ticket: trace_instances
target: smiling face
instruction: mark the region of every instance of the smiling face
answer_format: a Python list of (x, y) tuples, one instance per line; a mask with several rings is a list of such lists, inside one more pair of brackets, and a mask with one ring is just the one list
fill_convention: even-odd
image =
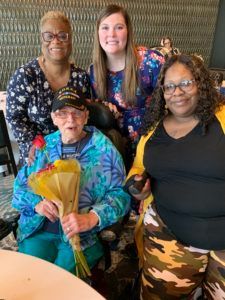
[[(167, 107), (174, 117), (179, 118), (187, 118), (193, 116), (197, 105), (199, 96), (198, 95), (198, 90), (195, 80), (192, 84), (188, 89), (188, 91), (183, 91), (180, 87), (176, 87), (173, 93), (169, 95), (164, 92), (164, 96), (166, 103)], [(164, 86), (171, 84), (177, 85), (184, 81), (189, 80), (193, 80), (194, 78), (191, 72), (187, 67), (180, 63), (175, 63), (166, 71), (164, 81)]]
[(62, 41), (58, 40), (55, 36), (52, 41), (48, 42), (44, 41), (43, 37), (41, 35), (42, 47), (42, 52), (46, 60), (57, 62), (67, 61), (71, 53), (72, 47), (72, 43), (70, 30), (67, 25), (62, 21), (54, 19), (48, 19), (43, 25), (41, 29), (41, 32), (47, 32), (51, 33), (55, 35), (64, 32), (69, 34), (69, 36), (68, 41)]
[(88, 119), (89, 111), (87, 110), (82, 111), (74, 108), (73, 107), (65, 106), (65, 107), (61, 109), (51, 113), (51, 115), (54, 125), (56, 125), (60, 131), (61, 133), (63, 143), (68, 144), (70, 144), (79, 141), (83, 136), (83, 128), (85, 124), (86, 124)]
[(105, 52), (107, 56), (110, 55), (120, 55), (124, 53), (126, 48), (127, 43), (127, 39), (128, 33), (126, 24), (123, 15), (120, 13), (114, 13), (102, 20), (100, 23), (98, 31), (99, 41), (101, 46)]

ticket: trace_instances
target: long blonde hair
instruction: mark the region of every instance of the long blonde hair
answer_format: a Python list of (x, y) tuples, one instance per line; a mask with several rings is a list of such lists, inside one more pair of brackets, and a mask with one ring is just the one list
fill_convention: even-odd
[(109, 5), (101, 11), (97, 20), (95, 30), (93, 56), (94, 75), (95, 79), (97, 95), (102, 100), (107, 100), (107, 57), (99, 42), (99, 34), (98, 36), (99, 27), (102, 21), (109, 16), (116, 13), (121, 13), (124, 18), (127, 28), (128, 35), (127, 38), (126, 53), (125, 64), (124, 77), (122, 87), (122, 91), (124, 100), (130, 103), (135, 103), (136, 97), (136, 91), (138, 84), (138, 78), (137, 74), (138, 66), (138, 58), (133, 39), (133, 33), (131, 21), (129, 16), (127, 12), (124, 8), (117, 5)]

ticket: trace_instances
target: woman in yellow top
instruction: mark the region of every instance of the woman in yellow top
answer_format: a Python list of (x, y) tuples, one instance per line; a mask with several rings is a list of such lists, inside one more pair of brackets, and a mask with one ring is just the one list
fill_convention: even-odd
[[(146, 113), (142, 128), (142, 136), (137, 149), (137, 154), (130, 174), (141, 174), (145, 170), (150, 176), (152, 196), (153, 200), (146, 210), (143, 219), (144, 232), (143, 237), (143, 267), (142, 276), (141, 299), (191, 299), (200, 285), (206, 299), (225, 299), (225, 236), (224, 232), (225, 224), (225, 200), (224, 196), (225, 186), (225, 99), (218, 94), (208, 71), (203, 64), (202, 60), (195, 56), (181, 55), (173, 56), (166, 61), (162, 71), (149, 109)], [(142, 199), (150, 194), (149, 180), (137, 198)]]

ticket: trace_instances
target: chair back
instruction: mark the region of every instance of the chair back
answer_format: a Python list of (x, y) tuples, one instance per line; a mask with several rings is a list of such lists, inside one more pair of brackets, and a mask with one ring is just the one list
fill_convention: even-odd
[(116, 119), (115, 119), (113, 114), (108, 107), (101, 103), (97, 102), (92, 102), (88, 104), (89, 115), (88, 124), (94, 126), (100, 130), (109, 138), (120, 153), (122, 156), (125, 163), (125, 147), (124, 140), (122, 136), (119, 131)]
[(92, 102), (88, 104), (89, 116), (88, 125), (92, 125), (101, 130), (106, 130), (110, 129), (115, 128), (116, 124), (116, 121), (112, 113), (109, 109), (108, 107), (101, 103), (97, 102)]
[(14, 157), (10, 140), (6, 123), (4, 114), (2, 110), (0, 110), (0, 149), (4, 149), (6, 150), (5, 153), (1, 153), (0, 156), (0, 165), (7, 165), (9, 173), (11, 173), (11, 171), (10, 164), (12, 167), (14, 176), (16, 176), (18, 171), (17, 170), (17, 169)]

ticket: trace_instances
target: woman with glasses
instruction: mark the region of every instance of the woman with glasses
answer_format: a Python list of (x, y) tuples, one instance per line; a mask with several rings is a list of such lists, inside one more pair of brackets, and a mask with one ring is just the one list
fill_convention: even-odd
[(163, 51), (164, 49), (166, 53), (166, 57), (170, 57), (175, 54), (180, 54), (180, 52), (178, 48), (174, 47), (173, 46), (173, 42), (171, 37), (167, 36), (166, 36), (161, 39), (161, 43), (160, 43), (163, 48)]
[(15, 73), (10, 80), (7, 89), (7, 102), (6, 111), (7, 119), (12, 129), (14, 135), (19, 145), (21, 161), (22, 165), (27, 158), (31, 143), (35, 136), (40, 133), (45, 135), (56, 130), (56, 127), (53, 125), (50, 114), (53, 97), (55, 92), (60, 88), (67, 85), (71, 86), (78, 87), (86, 94), (87, 98), (90, 98), (90, 87), (87, 73), (83, 70), (77, 67), (70, 61), (70, 57), (72, 49), (72, 28), (69, 20), (61, 11), (48, 11), (42, 18), (40, 22), (41, 55), (17, 69)]
[(225, 236), (224, 232), (225, 222), (225, 100), (217, 91), (203, 62), (199, 57), (180, 54), (173, 56), (166, 61), (159, 78), (149, 109), (146, 113), (142, 128), (142, 137), (138, 145), (136, 157), (129, 176), (133, 174), (142, 174), (145, 169), (150, 177), (136, 199), (148, 201), (153, 200), (144, 213), (143, 226), (143, 240), (138, 242), (143, 248), (143, 267), (142, 276), (141, 299), (191, 299), (199, 286), (203, 289), (204, 299), (223, 299), (225, 295)]

